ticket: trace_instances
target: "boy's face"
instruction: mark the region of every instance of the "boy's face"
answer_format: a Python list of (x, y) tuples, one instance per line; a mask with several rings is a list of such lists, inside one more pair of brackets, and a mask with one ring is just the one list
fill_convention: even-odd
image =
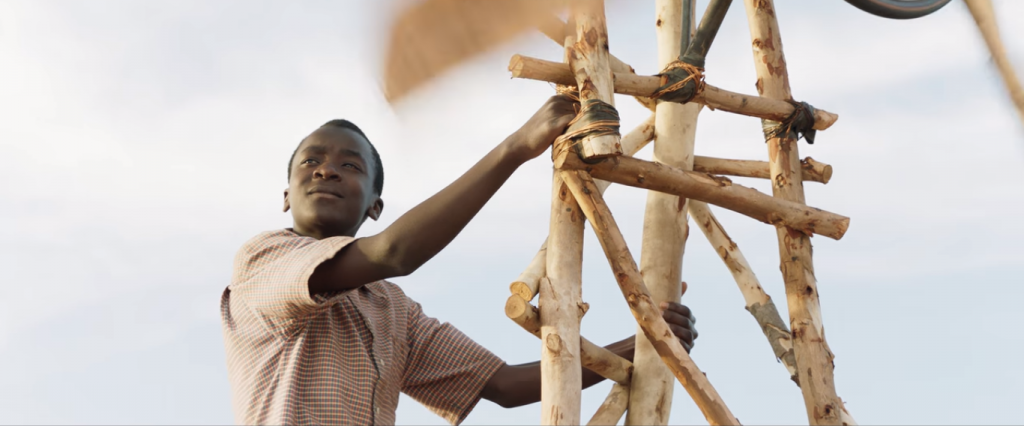
[(373, 177), (376, 172), (369, 143), (356, 132), (343, 128), (325, 127), (314, 132), (301, 143), (292, 162), (289, 186), (284, 195), (284, 210), (292, 210), (295, 232), (319, 239), (340, 235), (353, 236), (366, 218), (378, 219), (384, 205), (373, 187)]

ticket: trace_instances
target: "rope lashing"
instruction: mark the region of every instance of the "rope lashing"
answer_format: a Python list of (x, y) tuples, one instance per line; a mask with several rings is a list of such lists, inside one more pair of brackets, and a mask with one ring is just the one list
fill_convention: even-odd
[(803, 138), (810, 144), (813, 144), (815, 139), (816, 131), (813, 127), (815, 120), (815, 109), (809, 104), (805, 102), (798, 102), (790, 100), (790, 103), (794, 105), (794, 112), (782, 122), (777, 122), (769, 120), (761, 120), (766, 142), (773, 138), (785, 136), (796, 140)]
[(655, 99), (684, 104), (690, 101), (704, 90), (705, 86), (703, 68), (699, 67), (677, 60), (668, 64), (662, 72), (657, 74), (663, 83), (650, 97)]
[[(610, 104), (599, 99), (590, 99), (580, 103), (581, 107), (577, 114), (570, 123), (566, 132), (557, 138), (553, 144), (556, 150), (574, 149), (583, 158), (580, 142), (586, 137), (595, 137), (607, 135), (619, 135), (620, 122), (619, 115), (615, 107)], [(566, 95), (577, 101), (579, 96), (575, 91), (575, 87), (560, 86), (555, 90), (560, 94)]]

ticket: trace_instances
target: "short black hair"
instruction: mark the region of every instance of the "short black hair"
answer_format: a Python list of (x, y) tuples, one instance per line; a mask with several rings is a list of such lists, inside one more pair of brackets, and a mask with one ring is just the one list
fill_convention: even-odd
[[(373, 185), (378, 197), (382, 192), (384, 180), (384, 172), (382, 162), (379, 154), (374, 145), (360, 128), (349, 120), (339, 119), (334, 119), (320, 126), (320, 128), (329, 127), (348, 129), (355, 132), (364, 138), (370, 147), (374, 163), (374, 177)], [(301, 144), (301, 141), (293, 153), (288, 164), (288, 179), (290, 182), (292, 164)]]

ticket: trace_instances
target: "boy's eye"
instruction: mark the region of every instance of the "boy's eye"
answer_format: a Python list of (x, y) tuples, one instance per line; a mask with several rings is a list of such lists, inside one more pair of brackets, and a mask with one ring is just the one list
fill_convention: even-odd
[(311, 164), (316, 162), (316, 160), (314, 159), (305, 159), (307, 160), (303, 160), (300, 164)]
[(343, 164), (343, 167), (347, 167), (352, 168), (357, 170), (361, 170), (358, 165), (356, 165), (352, 163), (347, 163)]

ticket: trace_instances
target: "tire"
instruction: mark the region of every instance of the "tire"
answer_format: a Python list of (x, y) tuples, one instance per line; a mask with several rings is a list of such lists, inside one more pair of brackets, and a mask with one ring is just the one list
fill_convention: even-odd
[(945, 6), (951, 0), (844, 0), (848, 3), (864, 11), (876, 16), (894, 19), (915, 19), (925, 16), (934, 12)]

